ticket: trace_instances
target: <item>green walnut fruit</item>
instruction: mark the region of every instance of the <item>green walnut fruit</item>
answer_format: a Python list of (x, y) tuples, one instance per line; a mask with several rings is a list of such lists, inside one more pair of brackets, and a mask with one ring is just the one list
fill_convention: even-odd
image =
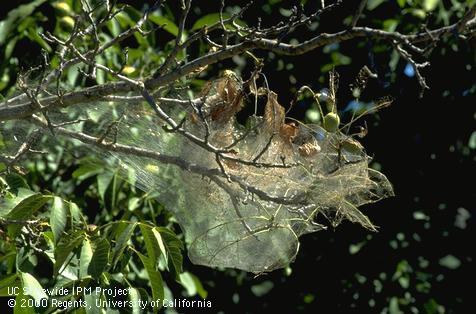
[(61, 1), (51, 4), (56, 11), (59, 16), (64, 16), (71, 15), (72, 11), (72, 10), (69, 4), (65, 2)]
[(339, 116), (335, 113), (331, 112), (331, 113), (326, 114), (323, 120), (323, 126), (326, 131), (331, 132), (335, 132), (337, 131), (340, 124), (340, 120)]
[(363, 151), (363, 147), (356, 141), (352, 139), (347, 139), (341, 143), (342, 147), (342, 149), (349, 153), (353, 155), (361, 155)]
[(69, 16), (65, 16), (61, 18), (60, 17), (59, 23), (62, 29), (63, 29), (69, 32), (73, 30), (75, 22), (73, 18)]

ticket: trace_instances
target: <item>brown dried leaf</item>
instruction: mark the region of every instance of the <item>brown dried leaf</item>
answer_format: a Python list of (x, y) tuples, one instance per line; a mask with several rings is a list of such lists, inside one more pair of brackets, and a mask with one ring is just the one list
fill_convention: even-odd
[(285, 143), (291, 144), (293, 140), (297, 135), (299, 131), (298, 127), (293, 123), (288, 123), (290, 124), (284, 124), (281, 126), (279, 134)]
[(306, 143), (298, 147), (298, 150), (301, 156), (306, 157), (311, 157), (318, 153), (321, 149), (319, 145), (316, 143)]
[(281, 127), (284, 123), (285, 115), (285, 111), (283, 107), (278, 103), (277, 98), (277, 94), (271, 91), (270, 91), (268, 95), (268, 99), (267, 103), (265, 107), (265, 111), (264, 116), (266, 128), (273, 133), (279, 133)]
[(212, 108), (210, 113), (213, 121), (225, 122), (230, 120), (235, 114), (241, 110), (242, 106), (242, 101), (243, 97), (240, 83), (233, 76), (225, 74), (226, 76), (218, 80), (216, 87), (216, 91), (221, 101), (215, 103), (216, 106)]
[(209, 82), (206, 82), (199, 94), (200, 98), (207, 97), (211, 90), (213, 85), (211, 81), (207, 81)]

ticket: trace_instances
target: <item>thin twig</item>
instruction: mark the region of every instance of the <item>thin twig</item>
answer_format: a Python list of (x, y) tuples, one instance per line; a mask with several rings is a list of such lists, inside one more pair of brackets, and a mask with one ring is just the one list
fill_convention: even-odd
[[(257, 49), (267, 50), (286, 55), (300, 55), (326, 45), (350, 40), (356, 38), (362, 37), (385, 40), (400, 43), (404, 45), (420, 43), (431, 41), (435, 38), (439, 38), (461, 28), (462, 23), (457, 23), (437, 29), (408, 35), (365, 27), (358, 27), (330, 34), (321, 34), (299, 44), (278, 43), (274, 40), (263, 38), (258, 38), (233, 45), (219, 51), (209, 53), (186, 63), (174, 70), (164, 75), (146, 80), (144, 84), (148, 90), (152, 90), (170, 83), (205, 66), (213, 64), (250, 50)], [(67, 106), (97, 99), (109, 95), (133, 91), (134, 87), (124, 82), (115, 82), (87, 88), (80, 91), (65, 94), (62, 98), (62, 105)], [(5, 101), (0, 107), (0, 121), (4, 120), (24, 118), (39, 110), (23, 97), (16, 97)], [(59, 104), (58, 98), (49, 98), (47, 102), (40, 99), (45, 107)], [(470, 27), (475, 19), (471, 19), (463, 25)], [(75, 61), (69, 61), (69, 66), (80, 61), (78, 57)]]
[[(141, 157), (149, 158), (157, 161), (163, 164), (169, 164), (174, 165), (185, 171), (189, 171), (198, 175), (210, 178), (215, 177), (221, 177), (227, 179), (229, 178), (232, 182), (237, 183), (243, 190), (256, 195), (261, 199), (279, 204), (291, 204), (295, 205), (304, 204), (307, 198), (306, 194), (301, 194), (291, 197), (285, 197), (273, 196), (268, 193), (248, 184), (240, 177), (229, 173), (227, 178), (219, 168), (207, 168), (196, 164), (190, 163), (180, 157), (162, 154), (160, 152), (123, 144), (104, 141), (99, 141), (99, 138), (79, 131), (72, 131), (62, 127), (55, 127), (56, 134), (70, 138), (76, 139), (84, 143), (103, 150)], [(36, 116), (32, 116), (31, 122), (44, 128), (47, 127), (46, 122)]]
[(353, 17), (351, 24), (351, 28), (354, 28), (357, 24), (357, 23), (361, 16), (365, 7), (366, 7), (367, 1), (368, 0), (361, 0), (357, 9)]

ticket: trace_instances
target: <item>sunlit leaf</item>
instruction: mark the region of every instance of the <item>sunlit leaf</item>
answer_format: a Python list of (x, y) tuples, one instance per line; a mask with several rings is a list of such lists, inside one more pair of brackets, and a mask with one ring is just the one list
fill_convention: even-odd
[[(220, 22), (220, 14), (218, 13), (214, 13), (203, 16), (194, 23), (192, 27), (192, 31), (195, 30), (201, 29), (203, 27), (208, 26), (208, 27), (219, 22)], [(238, 25), (242, 26), (246, 26), (246, 24), (243, 20), (236, 19), (235, 21)], [(231, 15), (227, 13), (223, 13), (222, 16), (223, 19), (227, 19), (231, 17)], [(228, 28), (232, 28), (232, 26), (228, 25), (225, 26)]]
[(403, 314), (403, 312), (399, 310), (401, 309), (399, 307), (398, 298), (396, 297), (392, 297), (389, 304), (388, 311), (391, 314)]
[(402, 8), (403, 7), (404, 7), (407, 1), (408, 0), (397, 0), (398, 5)]
[(175, 36), (177, 36), (179, 31), (177, 25), (165, 17), (154, 14), (153, 14), (149, 16), (149, 20), (157, 25), (161, 27), (166, 31)]
[(468, 141), (468, 147), (472, 149), (476, 149), (476, 131), (473, 131)]
[(0, 22), (0, 46), (3, 45), (6, 39), (12, 32), (12, 31), (21, 20), (28, 16), (39, 6), (47, 0), (36, 0), (26, 4), (20, 5), (16, 8), (12, 10), (8, 13), (7, 18), (1, 21)]
[(103, 172), (105, 170), (104, 169), (103, 165), (93, 158), (83, 158), (80, 163), (80, 167), (75, 170), (72, 175), (73, 177), (78, 179), (82, 181), (83, 180), (87, 178), (98, 174)]
[(58, 242), (62, 234), (65, 229), (67, 222), (67, 210), (65, 202), (59, 197), (53, 197), (53, 203), (51, 207), (50, 216), (50, 223), (54, 238), (56, 244)]
[(51, 47), (39, 34), (38, 29), (30, 28), (29, 28), (27, 32), (27, 34), (28, 38), (35, 42), (37, 42), (44, 50), (48, 52), (52, 52), (52, 48)]
[[(150, 261), (151, 261), (155, 264), (153, 265), (158, 265), (159, 260), (158, 260), (161, 253), (161, 249), (158, 242), (160, 241), (161, 243), (161, 239), (158, 241), (156, 235), (153, 231), (153, 227), (143, 224), (140, 225), (141, 232), (143, 236), (146, 249), (147, 255)], [(166, 254), (166, 252), (163, 253)]]
[[(107, 313), (105, 308), (104, 310), (102, 304), (104, 303), (100, 302), (105, 300), (104, 296), (95, 289), (94, 288), (92, 293), (88, 293), (84, 295), (84, 299), (87, 303), (92, 305), (92, 306), (84, 308), (86, 313), (89, 314), (102, 314)], [(96, 306), (97, 303), (100, 306)]]
[(425, 11), (430, 12), (428, 11), (433, 11), (436, 7), (440, 1), (441, 0), (424, 0), (423, 3), (423, 7)]
[(164, 244), (164, 248), (166, 251), (168, 268), (171, 273), (175, 275), (175, 277), (178, 281), (179, 275), (182, 271), (183, 255), (182, 256), (183, 245), (182, 243), (173, 232), (166, 228), (162, 227), (157, 227), (154, 229), (159, 232)]
[(108, 187), (109, 186), (114, 175), (115, 174), (109, 171), (105, 171), (107, 172), (102, 173), (97, 176), (97, 180), (98, 188), (99, 195), (104, 202), (105, 199), (105, 194)]
[(138, 289), (130, 287), (128, 291), (130, 292), (128, 293), (129, 299), (132, 303), (132, 313), (134, 314), (138, 314), (142, 313), (142, 310), (139, 304), (139, 302), (141, 299), (140, 293)]
[[(150, 259), (146, 256), (138, 252), (137, 253), (142, 263), (145, 268), (148, 275), (149, 283), (151, 287), (152, 291), (152, 300), (163, 300), (164, 296), (164, 288), (161, 275), (155, 266), (154, 261)], [(154, 313), (160, 309), (162, 303), (158, 302), (159, 307), (154, 308)]]
[(88, 269), (88, 273), (94, 278), (99, 278), (99, 277), (105, 269), (108, 264), (109, 260), (110, 246), (108, 240), (103, 238), (98, 241), (94, 241), (94, 246), (93, 255), (90, 263)]
[(30, 297), (24, 294), (22, 289), (20, 289), (19, 292), (15, 298), (15, 306), (13, 310), (13, 314), (35, 314), (36, 312), (34, 307), (23, 306), (30, 300)]
[(453, 270), (459, 268), (461, 265), (461, 261), (456, 257), (454, 255), (448, 254), (439, 260), (439, 263), (440, 265)]
[[(0, 200), (0, 208), (1, 206), (0, 213), (8, 219), (15, 220), (25, 220), (31, 218), (34, 212), (35, 212), (48, 202), (51, 198), (51, 196), (45, 195), (38, 193), (31, 194), (30, 195), (31, 191), (20, 189), (19, 194), (17, 198), (8, 202), (3, 203)], [(22, 225), (16, 224), (11, 224), (7, 226), (8, 232), (11, 237), (15, 237)], [(12, 209), (8, 211), (8, 207), (13, 204), (14, 206)], [(22, 193), (26, 192), (25, 193), (29, 196), (23, 197)], [(18, 203), (18, 198), (20, 200)]]
[(269, 280), (267, 280), (259, 284), (251, 286), (251, 290), (254, 295), (258, 297), (264, 296), (270, 292), (274, 286), (273, 282)]
[(32, 296), (38, 303), (41, 299), (46, 298), (48, 298), (47, 294), (44, 292), (43, 288), (36, 278), (30, 274), (22, 272), (21, 274), (21, 278), (23, 285), (24, 290), (25, 288), (25, 294)]
[(180, 277), (180, 282), (182, 285), (186, 290), (189, 297), (194, 296), (197, 294), (202, 298), (206, 298), (208, 294), (208, 293), (204, 288), (201, 282), (198, 277), (189, 272), (184, 272), (180, 274), (179, 279)]
[(114, 248), (113, 246), (112, 255), (113, 253), (112, 261), (112, 265), (115, 266), (120, 258), (137, 225), (137, 223), (130, 223), (120, 222), (120, 223), (123, 227), (118, 230), (120, 230), (116, 235), (116, 242)]
[(80, 256), (80, 261), (79, 278), (81, 279), (85, 277), (89, 274), (88, 269), (91, 263), (93, 252), (90, 240), (86, 238), (83, 242), (82, 244)]

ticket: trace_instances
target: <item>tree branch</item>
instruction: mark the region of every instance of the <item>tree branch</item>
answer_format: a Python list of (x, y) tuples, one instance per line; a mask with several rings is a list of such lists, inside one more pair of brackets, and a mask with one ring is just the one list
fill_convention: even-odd
[[(198, 175), (207, 177), (214, 181), (218, 178), (223, 178), (228, 179), (237, 184), (246, 192), (254, 194), (264, 201), (270, 201), (278, 204), (299, 205), (304, 204), (306, 200), (306, 196), (302, 194), (291, 197), (280, 197), (271, 195), (255, 187), (250, 185), (244, 181), (238, 176), (231, 174), (226, 175), (218, 168), (207, 168), (187, 161), (179, 157), (163, 154), (159, 152), (133, 146), (110, 142), (78, 131), (72, 131), (56, 125), (53, 125), (56, 134), (69, 138), (77, 139), (83, 143), (107, 151), (148, 158), (155, 160), (163, 164), (170, 164), (179, 167), (181, 170), (190, 172)], [(47, 128), (48, 124), (40, 118), (33, 115), (29, 121), (43, 128)]]
[[(416, 34), (409, 35), (364, 27), (359, 27), (330, 34), (325, 33), (299, 44), (293, 44), (279, 43), (275, 40), (260, 38), (243, 42), (235, 45), (231, 45), (224, 49), (201, 56), (162, 76), (144, 81), (146, 89), (153, 90), (171, 83), (205, 66), (213, 64), (251, 50), (258, 49), (272, 51), (279, 54), (294, 56), (304, 54), (323, 46), (362, 37), (377, 39), (400, 43), (403, 45), (421, 43), (450, 34), (454, 31), (461, 29), (462, 24), (458, 22), (449, 26)], [(40, 100), (44, 108), (59, 106), (63, 107), (85, 102), (95, 101), (111, 95), (123, 94), (137, 90), (136, 86), (126, 82), (115, 82), (91, 87), (78, 91), (67, 93), (62, 96), (61, 101), (55, 96), (46, 97)], [(40, 110), (31, 102), (17, 97), (5, 101), (0, 107), (0, 121), (25, 118)], [(468, 27), (476, 23), (475, 19), (466, 20), (464, 26)]]

